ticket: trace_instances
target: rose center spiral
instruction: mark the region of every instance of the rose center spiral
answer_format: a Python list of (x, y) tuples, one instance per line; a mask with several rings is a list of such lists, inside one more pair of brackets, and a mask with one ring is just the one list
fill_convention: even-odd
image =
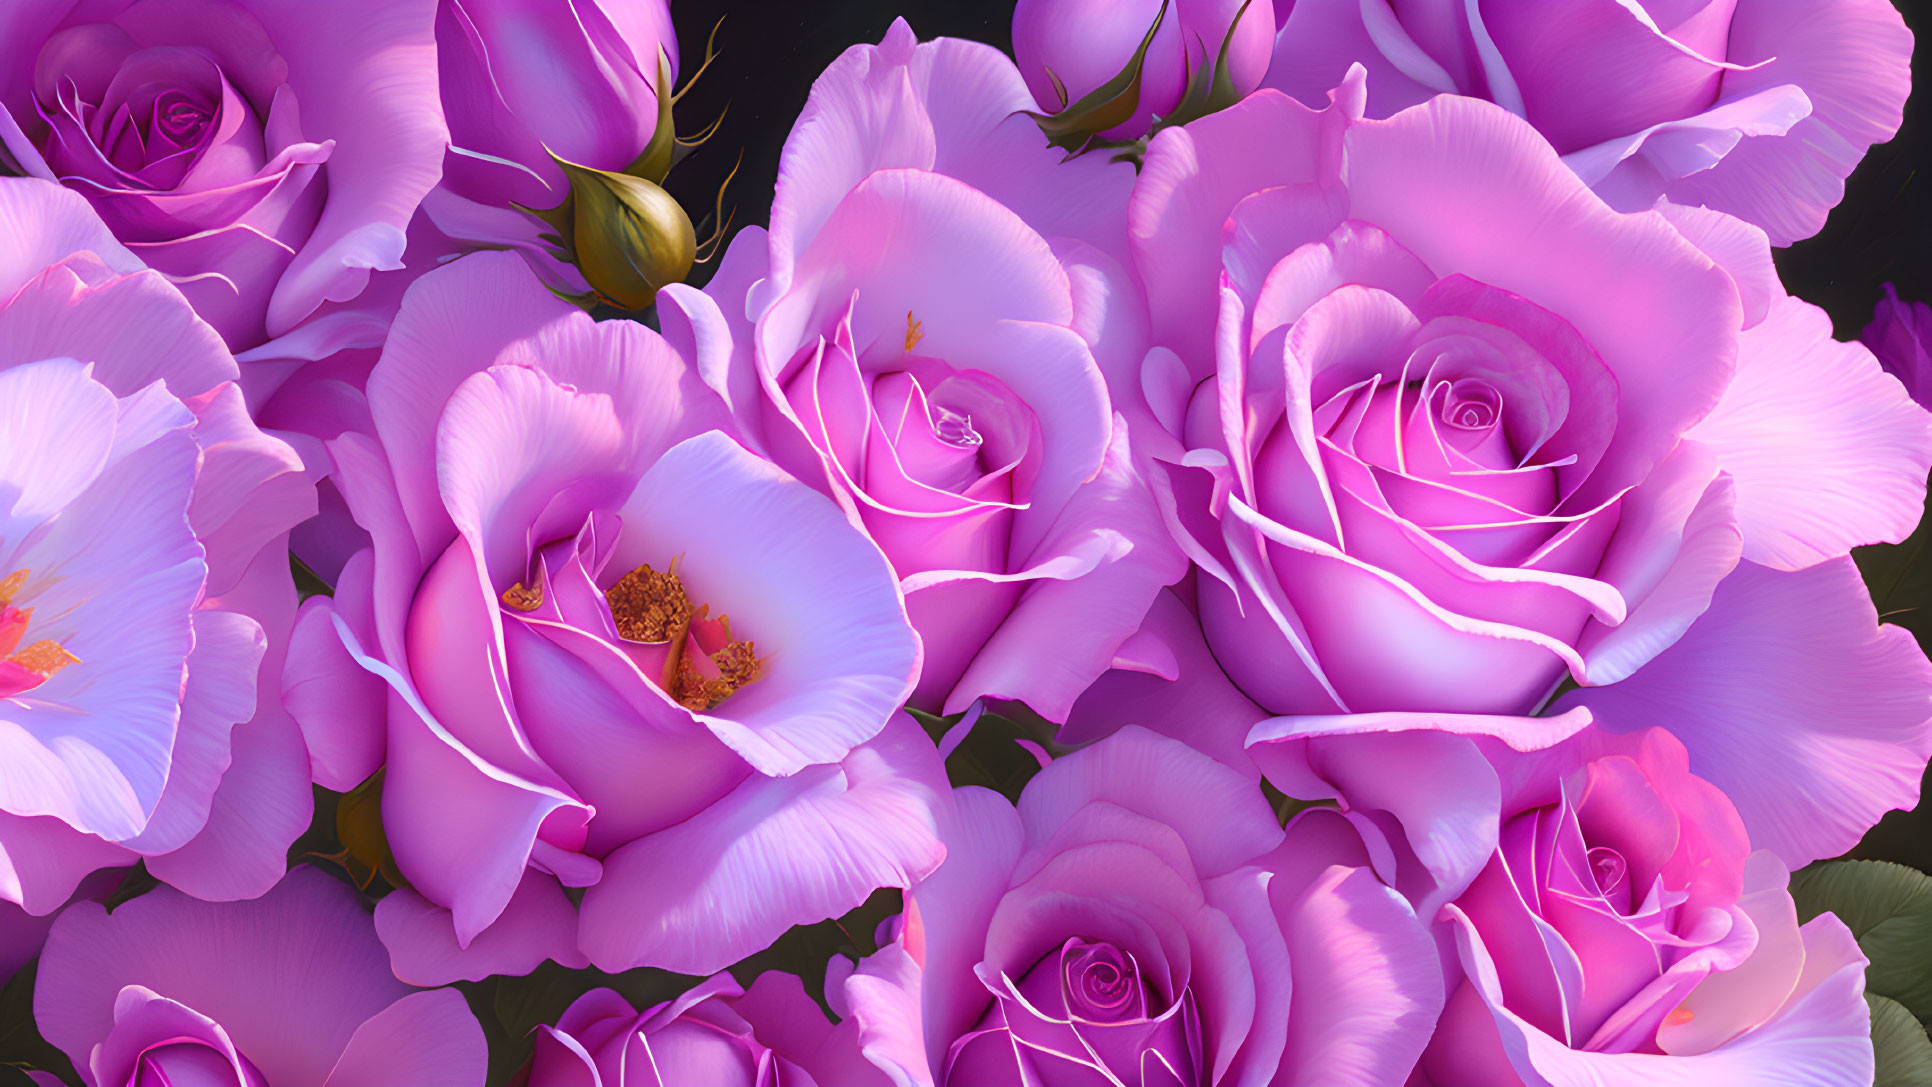
[(1457, 429), (1474, 431), (1488, 429), (1496, 425), (1501, 415), (1501, 394), (1487, 382), (1479, 379), (1463, 378), (1452, 383), (1442, 401), (1438, 416), (1440, 422)]
[(1093, 943), (1075, 943), (1063, 956), (1063, 981), (1068, 1009), (1075, 1017), (1092, 1022), (1112, 1022), (1145, 1017), (1141, 980), (1135, 960), (1110, 943)]

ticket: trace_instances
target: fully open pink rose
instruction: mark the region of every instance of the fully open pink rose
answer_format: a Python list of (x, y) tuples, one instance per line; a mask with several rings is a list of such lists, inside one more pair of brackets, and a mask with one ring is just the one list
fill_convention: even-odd
[[(822, 77), (785, 150), (767, 255), (751, 252), (743, 234), (707, 292), (667, 291), (667, 334), (693, 342), (702, 372), (725, 395), (748, 438), (793, 474), (831, 495), (890, 558), (925, 650), (914, 706), (953, 713), (981, 695), (1020, 699), (1058, 720), (1138, 625), (1155, 591), (1184, 572), (1137, 469), (1088, 342), (1070, 268), (1019, 212), (945, 170), (947, 161), (988, 169), (958, 144), (978, 143), (977, 154), (997, 153), (1008, 128), (963, 126), (957, 114), (985, 109), (976, 75), (1018, 84), (1009, 62), (981, 45), (945, 40), (916, 47), (902, 22), (880, 47), (856, 47)], [(1016, 161), (1051, 155), (1036, 132), (1014, 134)], [(884, 133), (863, 127), (895, 101)], [(1054, 210), (1035, 206), (1039, 219), (1063, 221)]]
[[(615, 970), (646, 963), (686, 972), (714, 971), (763, 946), (793, 924), (844, 913), (878, 886), (902, 885), (938, 861), (929, 809), (939, 770), (930, 744), (898, 710), (918, 669), (918, 647), (884, 558), (832, 502), (712, 428), (726, 419), (715, 396), (657, 334), (635, 322), (598, 323), (542, 288), (519, 257), (496, 252), (464, 258), (413, 285), (367, 387), (374, 435), (351, 429), (330, 442), (339, 486), (372, 545), (346, 563), (333, 601), (312, 600), (296, 629), (286, 700), (311, 739), (318, 782), (346, 789), (383, 766), (382, 823), (409, 889), (384, 898), (376, 919), (405, 979), (424, 981), (528, 970), (546, 956)], [(580, 916), (565, 888), (583, 888)]]
[(744, 991), (727, 974), (712, 977), (675, 999), (639, 1012), (612, 989), (594, 989), (576, 1000), (553, 1027), (540, 1027), (527, 1087), (697, 1087), (854, 1087), (883, 1082), (880, 1073), (865, 1062), (857, 1046), (856, 1024), (849, 1020), (835, 1028), (793, 975), (767, 971)]
[[(1154, 452), (1177, 536), (1200, 569), (1195, 604), (1207, 645), (1240, 692), (1267, 712), (1333, 721), (1397, 711), (1508, 716), (1536, 713), (1561, 681), (1704, 703), (1714, 681), (1658, 655), (1701, 628), (1688, 654), (1738, 679), (1732, 706), (1616, 727), (1683, 722), (1694, 768), (1729, 791), (1767, 799), (1745, 810), (1755, 838), (1794, 864), (1844, 849), (1887, 807), (1909, 803), (1929, 749), (1923, 658), (1877, 628), (1862, 587), (1833, 573), (1851, 545), (1904, 538), (1918, 519), (1932, 448), (1932, 421), (1860, 345), (1832, 342), (1824, 314), (1778, 289), (1761, 232), (1706, 211), (1617, 213), (1592, 194), (1528, 125), (1492, 104), (1446, 95), (1382, 121), (1362, 120), (1359, 77), (1318, 113), (1270, 90), (1153, 141), (1130, 211), (1137, 270), (1146, 289), (1155, 344), (1132, 387), (1116, 381), (1115, 398), (1144, 395), (1150, 424), (1134, 440)], [(1729, 635), (1804, 599), (1814, 618), (1764, 629), (1764, 641)], [(1866, 793), (1822, 784), (1875, 761), (1887, 768)], [(1853, 700), (1835, 714), (1800, 713), (1829, 692)], [(1171, 674), (1174, 643), (1132, 666)], [(1838, 671), (1792, 664), (1824, 653), (1847, 658)], [(1751, 745), (1740, 736), (1773, 728), (1789, 740)], [(1860, 688), (1847, 675), (1886, 676)]]
[(392, 976), (363, 904), (353, 889), (312, 868), (298, 867), (258, 900), (237, 903), (203, 904), (165, 887), (117, 907), (111, 915), (92, 901), (64, 910), (48, 938), (34, 993), (34, 1016), (42, 1035), (65, 1052), (89, 1087), (481, 1087), (487, 1067), (486, 1039), (461, 995), (452, 990), (416, 992)]
[(409, 218), (437, 179), (448, 139), (436, 93), (434, 0), (367, 0), (323, 5), (299, 0), (22, 0), (0, 17), (0, 145), (25, 172), (58, 181), (87, 197), (122, 243), (175, 282), (234, 350), (250, 349), (295, 330), (327, 303), (350, 301), (362, 293), (373, 271), (401, 267)]
[(1659, 200), (1734, 214), (1763, 228), (1777, 246), (1813, 235), (1843, 195), (1843, 182), (1870, 146), (1896, 133), (1910, 86), (1912, 36), (1888, 0), (1589, 0), (1561, 5), (1534, 0), (1294, 0), (1279, 33), (1273, 65), (1264, 82), (1316, 106), (1353, 63), (1368, 66), (1370, 115), (1384, 117), (1441, 92), (1486, 98), (1529, 120), (1597, 193), (1620, 210), (1639, 210)]
[(1184, 1087), (1253, 1084), (1378, 1086), (1403, 1082), (1432, 1031), (1443, 991), (1433, 946), (1411, 909), (1370, 871), (1360, 836), (1332, 811), (1305, 812), (1284, 833), (1253, 781), (1175, 742), (1133, 728), (1047, 766), (1025, 789), (1017, 809), (983, 788), (957, 789), (943, 828), (948, 858), (934, 874), (909, 892), (902, 935), (844, 979), (842, 994), (867, 1056), (900, 1084), (958, 1087), (1069, 1087), (1106, 1082)]
[(258, 895), (280, 877), (288, 844), (308, 825), (311, 800), (303, 741), (275, 698), (296, 601), (285, 554), (289, 527), (314, 512), (314, 490), (290, 447), (255, 428), (242, 403), (234, 359), (176, 290), (118, 244), (80, 197), (39, 179), (0, 179), (0, 231), (9, 241), (0, 263), (0, 436), (0, 492), (9, 495), (0, 553), (0, 897), (39, 916), (60, 906), (89, 871), (146, 860), (151, 872), (203, 898)]
[(1137, 107), (1131, 119), (1101, 134), (1126, 140), (1145, 134), (1155, 117), (1173, 113), (1191, 80), (1212, 68), (1225, 42), (1229, 69), (1223, 74), (1238, 96), (1257, 88), (1268, 68), (1275, 32), (1274, 9), (1264, 0), (1019, 0), (1013, 13), (1013, 51), (1039, 111), (1052, 114), (1112, 80), (1128, 66), (1158, 16), (1161, 21), (1143, 61)]

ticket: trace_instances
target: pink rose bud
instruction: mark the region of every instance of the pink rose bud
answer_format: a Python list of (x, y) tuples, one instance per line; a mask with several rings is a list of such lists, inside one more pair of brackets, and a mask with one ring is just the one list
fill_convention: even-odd
[(1100, 133), (1108, 137), (1131, 138), (1145, 134), (1156, 117), (1168, 115), (1180, 103), (1191, 78), (1211, 67), (1225, 43), (1228, 47), (1229, 77), (1238, 96), (1257, 87), (1268, 67), (1275, 29), (1273, 7), (1264, 0), (1223, 0), (1037, 0), (1020, 0), (1015, 9), (1013, 28), (1014, 54), (1042, 113), (1055, 113), (1117, 77), (1132, 61), (1148, 31), (1160, 20), (1143, 62), (1138, 104), (1130, 119)]

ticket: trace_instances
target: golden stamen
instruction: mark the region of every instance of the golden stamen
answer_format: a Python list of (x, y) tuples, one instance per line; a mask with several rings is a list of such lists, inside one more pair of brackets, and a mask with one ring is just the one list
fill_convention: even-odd
[(0, 580), (0, 606), (5, 606), (11, 604), (12, 600), (22, 589), (29, 575), (29, 571), (23, 568), (12, 572), (4, 580)]
[(45, 679), (50, 677), (69, 665), (79, 663), (79, 658), (68, 651), (58, 642), (44, 639), (35, 642), (6, 659)]
[(695, 623), (709, 622), (709, 605), (693, 605), (677, 573), (681, 555), (662, 573), (645, 564), (631, 571), (605, 594), (620, 635), (628, 640), (669, 645), (659, 683), (673, 699), (694, 712), (709, 711), (742, 687), (758, 679), (763, 668), (752, 641), (733, 639), (728, 614), (716, 620), (725, 645), (707, 656), (718, 675), (702, 675), (685, 647)]
[(688, 630), (694, 609), (676, 572), (679, 560), (674, 557), (666, 572), (657, 572), (647, 563), (629, 572), (605, 594), (620, 636), (628, 640), (657, 644), (670, 640), (673, 633)]
[(531, 612), (541, 607), (544, 599), (544, 590), (542, 580), (542, 571), (540, 566), (538, 575), (533, 586), (526, 586), (520, 581), (502, 593), (501, 598), (504, 604), (520, 612)]
[(904, 350), (911, 353), (924, 337), (922, 327), (923, 323), (914, 319), (913, 311), (909, 310), (907, 314), (907, 328), (904, 340)]

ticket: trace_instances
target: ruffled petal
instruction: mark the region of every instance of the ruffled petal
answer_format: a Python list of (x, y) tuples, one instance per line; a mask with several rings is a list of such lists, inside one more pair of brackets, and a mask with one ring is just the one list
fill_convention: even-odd
[(1913, 807), (1932, 743), (1932, 666), (1904, 628), (1879, 624), (1865, 587), (1850, 559), (1836, 559), (1791, 574), (1745, 562), (1719, 585), (1708, 611), (1672, 646), (1628, 679), (1610, 686), (1576, 689), (1552, 708), (1587, 707), (1604, 726), (1622, 733), (1659, 725), (1675, 733), (1689, 750), (1691, 771), (1722, 788), (1735, 802), (1755, 846), (1772, 849), (1791, 867), (1846, 851), (1888, 809)]
[(620, 848), (606, 860), (603, 880), (585, 892), (579, 944), (599, 968), (614, 971), (646, 965), (687, 973), (710, 973), (764, 946), (790, 926), (840, 914), (858, 905), (877, 887), (905, 887), (932, 870), (944, 855), (933, 819), (944, 785), (936, 753), (916, 725), (901, 715), (875, 740), (855, 750), (841, 765), (809, 767), (787, 778), (754, 777), (727, 798), (680, 824)]
[(1741, 336), (1737, 376), (1715, 409), (1687, 435), (1716, 451), (1721, 467), (1736, 480), (1738, 522), (1744, 534), (1744, 558), (1776, 569), (1793, 570), (1848, 553), (1853, 546), (1903, 540), (1917, 524), (1924, 506), (1926, 473), (1932, 469), (1932, 415), (1916, 405), (1862, 344), (1833, 341), (1829, 318), (1819, 308), (1781, 294), (1770, 305), (1768, 319)]
[(410, 991), (389, 973), (386, 955), (354, 890), (313, 868), (297, 867), (272, 892), (251, 901), (209, 905), (164, 887), (123, 904), (110, 915), (96, 902), (80, 902), (64, 913), (50, 934), (35, 995), (35, 1018), (44, 1036), (85, 1068), (91, 1048), (112, 1031), (116, 995), (127, 985), (139, 985), (193, 1008), (219, 1022), (272, 1083), (323, 1083), (359, 1025)]

